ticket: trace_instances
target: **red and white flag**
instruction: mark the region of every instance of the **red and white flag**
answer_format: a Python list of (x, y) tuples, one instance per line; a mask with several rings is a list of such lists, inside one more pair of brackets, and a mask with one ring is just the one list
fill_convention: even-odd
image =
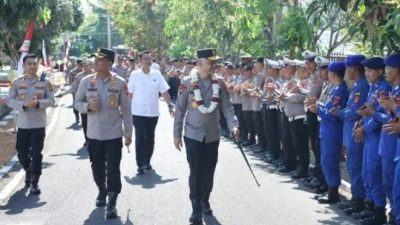
[(33, 34), (35, 24), (33, 19), (29, 23), (26, 34), (25, 33), (25, 38), (23, 43), (19, 50), (19, 52), (21, 52), (22, 53), (18, 64), (18, 68), (17, 70), (19, 75), (22, 75), (23, 73), (23, 59), (28, 53), (30, 46)]

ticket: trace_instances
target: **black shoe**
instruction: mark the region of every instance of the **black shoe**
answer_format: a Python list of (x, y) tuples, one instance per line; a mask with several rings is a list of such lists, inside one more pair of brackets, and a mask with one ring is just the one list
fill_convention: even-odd
[(322, 185), (318, 187), (313, 189), (316, 194), (322, 194), (327, 192), (328, 190), (328, 188), (326, 184), (322, 184)]
[(202, 214), (202, 210), (200, 201), (196, 199), (197, 200), (191, 200), (192, 206), (192, 210), (193, 210), (191, 215), (189, 219), (190, 224), (194, 225), (198, 225), (203, 224)]
[(344, 210), (348, 208), (352, 208), (356, 203), (355, 201), (351, 200), (345, 200), (347, 201), (343, 201), (337, 204), (336, 206), (340, 209)]
[(31, 183), (30, 188), (30, 194), (34, 195), (38, 195), (41, 194), (41, 191), (38, 185), (38, 184)]
[(118, 193), (116, 192), (109, 192), (108, 195), (108, 202), (106, 212), (106, 218), (108, 219), (112, 219), (117, 217), (116, 203), (118, 195)]
[(213, 212), (210, 206), (210, 204), (208, 200), (201, 200), (201, 204), (202, 212), (204, 215), (213, 215)]
[(368, 210), (363, 210), (363, 211), (355, 213), (352, 213), (351, 216), (353, 219), (360, 219), (360, 220), (371, 217), (375, 214), (372, 211)]
[(99, 191), (98, 195), (96, 199), (96, 207), (102, 207), (106, 206), (106, 202), (107, 192), (103, 191)]
[(328, 195), (322, 198), (318, 199), (318, 202), (321, 204), (334, 204), (340, 202), (340, 197), (338, 192), (338, 188), (335, 188), (331, 187), (330, 189), (329, 187)]
[(385, 207), (374, 208), (374, 212), (373, 216), (369, 217), (366, 218), (361, 220), (361, 224), (366, 225), (378, 225), (385, 224), (387, 221), (386, 212)]
[(284, 168), (279, 170), (278, 172), (281, 173), (289, 173), (293, 171), (295, 171), (295, 169), (294, 168), (284, 167)]
[(293, 179), (297, 179), (308, 178), (308, 173), (303, 171), (299, 172), (298, 172), (292, 176), (290, 177)]

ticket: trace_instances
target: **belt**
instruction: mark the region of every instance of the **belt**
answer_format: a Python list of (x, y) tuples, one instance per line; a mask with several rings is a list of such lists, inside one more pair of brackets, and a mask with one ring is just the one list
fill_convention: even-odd
[(288, 117), (289, 122), (290, 122), (301, 119), (305, 119), (306, 117), (306, 115), (296, 115), (298, 116)]
[(266, 108), (271, 109), (278, 109), (278, 106), (276, 105), (268, 105), (268, 107)]

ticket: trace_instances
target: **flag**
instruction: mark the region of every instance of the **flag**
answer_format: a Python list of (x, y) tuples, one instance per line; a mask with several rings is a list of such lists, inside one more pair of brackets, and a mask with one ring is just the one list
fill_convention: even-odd
[(24, 41), (22, 45), (19, 50), (20, 53), (21, 51), (21, 56), (18, 64), (18, 68), (17, 70), (19, 75), (22, 75), (23, 73), (23, 59), (28, 53), (30, 46), (31, 40), (33, 35), (34, 27), (34, 21), (33, 19), (29, 22), (28, 26), (27, 31), (25, 35)]
[(44, 62), (44, 66), (45, 66), (47, 70), (48, 65), (47, 62), (47, 58), (45, 45), (45, 41), (43, 39), (42, 41), (42, 54)]

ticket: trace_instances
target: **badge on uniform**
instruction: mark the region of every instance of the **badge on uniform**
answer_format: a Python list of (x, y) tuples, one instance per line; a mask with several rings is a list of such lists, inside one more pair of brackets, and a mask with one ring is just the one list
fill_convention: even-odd
[(117, 106), (117, 98), (115, 94), (111, 94), (108, 99), (108, 106), (111, 108), (116, 108)]
[(94, 79), (90, 79), (89, 83), (90, 87), (91, 88), (95, 88), (96, 84), (96, 80)]
[(354, 92), (354, 103), (358, 103), (358, 102), (360, 98), (361, 93), (360, 92), (356, 92), (355, 94)]
[(339, 96), (335, 96), (333, 100), (333, 106), (336, 107), (340, 105), (341, 97)]

